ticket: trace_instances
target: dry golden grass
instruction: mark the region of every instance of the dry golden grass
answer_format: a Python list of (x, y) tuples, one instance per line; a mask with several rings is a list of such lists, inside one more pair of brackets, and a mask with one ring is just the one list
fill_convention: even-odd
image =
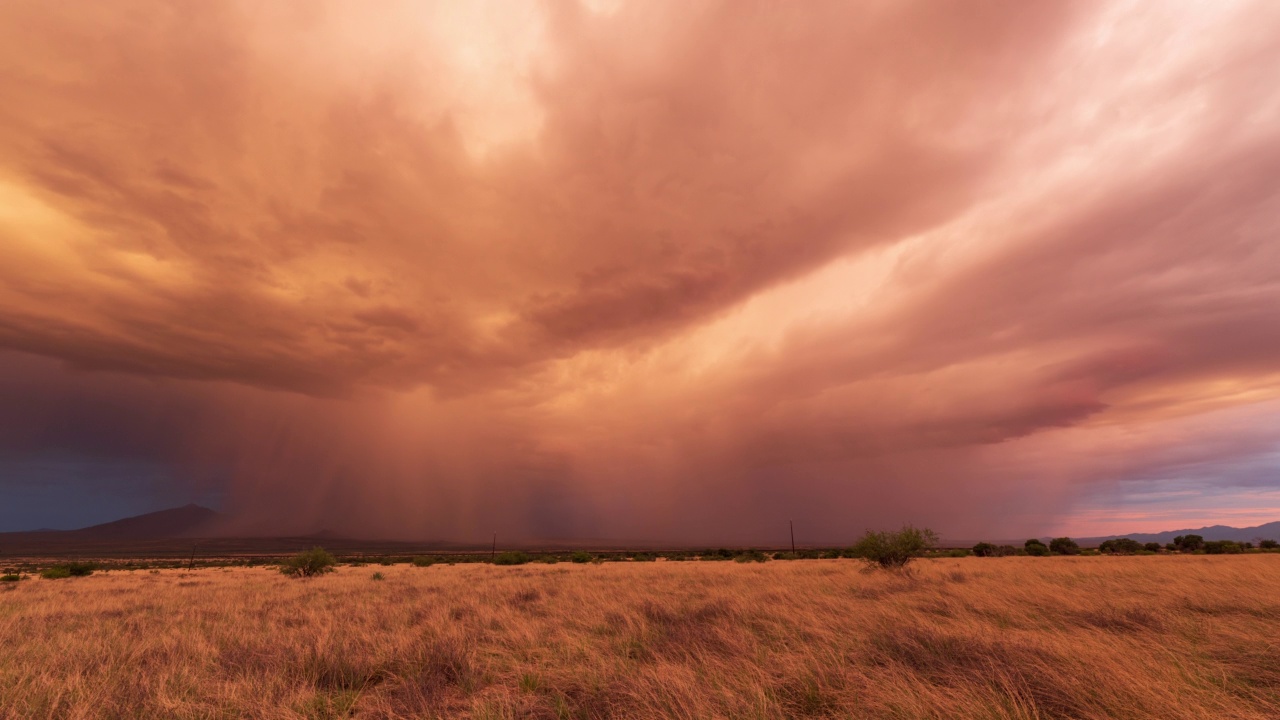
[(948, 559), (918, 562), (911, 576), (865, 571), (854, 561), (771, 562), (763, 565), (707, 562), (532, 566), (347, 567), (315, 580), (293, 580), (267, 569), (109, 573), (78, 579), (11, 582), (0, 593), (0, 716), (16, 718), (580, 717), (769, 718), (814, 717), (895, 718), (1280, 718), (1280, 555), (1205, 557)]

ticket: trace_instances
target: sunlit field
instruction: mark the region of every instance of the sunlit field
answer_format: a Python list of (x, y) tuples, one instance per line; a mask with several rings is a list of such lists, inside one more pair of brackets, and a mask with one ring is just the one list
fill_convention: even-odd
[(9, 582), (0, 591), (0, 714), (7, 718), (323, 718), (603, 718), (607, 717), (744, 718), (836, 717), (871, 718), (1278, 718), (1280, 712), (1280, 555), (946, 559), (918, 561), (907, 574), (868, 570), (852, 559), (757, 563), (678, 562), (533, 565), (523, 566), (344, 567), (315, 579), (291, 579), (270, 568), (108, 572), (81, 578)]

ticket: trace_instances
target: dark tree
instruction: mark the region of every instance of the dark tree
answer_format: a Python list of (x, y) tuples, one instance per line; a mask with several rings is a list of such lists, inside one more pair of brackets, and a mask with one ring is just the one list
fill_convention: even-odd
[(1051, 550), (1041, 540), (1033, 538), (1027, 540), (1024, 544), (1024, 548), (1027, 554), (1033, 556), (1048, 556)]
[(1061, 537), (1050, 540), (1049, 548), (1053, 553), (1063, 555), (1076, 555), (1080, 554), (1080, 548), (1078, 544), (1069, 537)]
[(1181, 552), (1194, 552), (1204, 547), (1204, 538), (1199, 535), (1191, 534), (1193, 535), (1179, 536), (1174, 538), (1174, 543)]
[(1136, 541), (1129, 538), (1120, 538), (1106, 541), (1100, 544), (1099, 549), (1101, 552), (1111, 554), (1133, 554), (1144, 549), (1144, 545)]

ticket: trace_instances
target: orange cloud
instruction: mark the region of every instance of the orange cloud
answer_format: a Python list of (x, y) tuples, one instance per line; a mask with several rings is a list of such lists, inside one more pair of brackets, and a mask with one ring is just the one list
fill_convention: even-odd
[[(1118, 426), (1157, 437), (1222, 408), (1264, 406), (1277, 395), (1277, 113), (1269, 70), (1280, 57), (1272, 6), (869, 3), (743, 6), (737, 3), (518, 4), (316, 3), (290, 5), (111, 2), (75, 10), (25, 2), (0, 9), (0, 340), (10, 390), (42, 410), (8, 423), (7, 454), (129, 453), (225, 488), (246, 526), (302, 528), (346, 524), (363, 532), (460, 537), (498, 523), (532, 534), (755, 538), (778, 512), (808, 517), (827, 536), (918, 518), (958, 534), (999, 526), (1022, 533), (1061, 517), (1096, 488), (1140, 479), (1078, 458), (1079, 437), (1104, 439)], [(1157, 439), (1142, 454), (1154, 464), (1171, 449)], [(1278, 438), (1268, 434), (1247, 444), (1257, 454)]]

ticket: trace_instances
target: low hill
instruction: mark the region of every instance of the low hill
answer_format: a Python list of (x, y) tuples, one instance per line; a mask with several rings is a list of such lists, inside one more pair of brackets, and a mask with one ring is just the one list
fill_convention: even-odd
[(158, 511), (70, 531), (79, 535), (105, 539), (152, 539), (200, 536), (207, 533), (220, 516), (216, 511), (196, 504), (189, 504), (182, 507)]

